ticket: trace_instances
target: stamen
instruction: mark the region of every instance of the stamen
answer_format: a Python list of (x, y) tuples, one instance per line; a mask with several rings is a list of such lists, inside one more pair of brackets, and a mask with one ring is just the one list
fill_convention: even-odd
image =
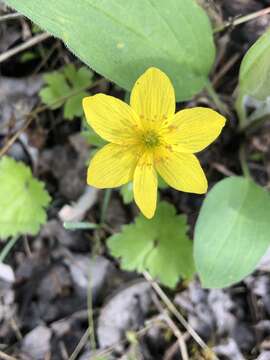
[(160, 144), (160, 140), (158, 135), (155, 131), (151, 130), (149, 130), (142, 134), (142, 141), (144, 145), (148, 148), (153, 148), (159, 145)]

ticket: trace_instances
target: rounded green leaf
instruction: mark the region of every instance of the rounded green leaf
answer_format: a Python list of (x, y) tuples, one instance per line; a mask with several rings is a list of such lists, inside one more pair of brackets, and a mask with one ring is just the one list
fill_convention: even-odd
[(241, 280), (253, 271), (270, 244), (270, 196), (264, 189), (257, 185), (253, 181), (240, 177), (231, 177), (219, 182), (208, 194), (202, 206), (195, 230), (194, 250), (195, 264), (203, 286), (209, 288), (220, 288), (228, 286)]
[(40, 26), (57, 37), (61, 38), (76, 55), (96, 71), (127, 90), (131, 90), (136, 79), (149, 67), (155, 66), (166, 72), (173, 82), (175, 87), (177, 100), (187, 100), (203, 88), (215, 57), (215, 51), (212, 32), (208, 17), (195, 0), (142, 0), (138, 1), (130, 0), (56, 0), (5, 0), (6, 3), (28, 17)]

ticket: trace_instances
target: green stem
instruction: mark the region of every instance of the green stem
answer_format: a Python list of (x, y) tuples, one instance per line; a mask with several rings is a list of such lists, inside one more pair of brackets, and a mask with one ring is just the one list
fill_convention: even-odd
[(15, 236), (9, 241), (8, 242), (3, 249), (0, 254), (0, 262), (4, 262), (5, 259), (9, 253), (16, 243), (19, 238), (19, 236)]
[(243, 174), (247, 179), (252, 179), (252, 178), (248, 165), (247, 160), (246, 153), (244, 145), (243, 144), (240, 148), (239, 153), (239, 158)]
[(205, 87), (209, 95), (212, 99), (220, 112), (224, 114), (228, 113), (227, 107), (226, 106), (220, 99), (218, 95), (213, 87), (212, 83), (211, 83), (208, 78)]
[(100, 227), (100, 225), (95, 223), (87, 222), (65, 222), (64, 221), (63, 226), (66, 230), (81, 230), (92, 229), (96, 229)]
[(104, 223), (106, 218), (106, 215), (108, 207), (112, 192), (112, 189), (106, 189), (104, 197), (101, 212), (100, 223), (101, 227)]
[[(91, 269), (93, 269), (93, 267), (91, 268), (90, 266), (89, 270), (88, 281), (87, 299), (88, 319), (88, 334), (90, 341), (92, 351), (96, 349), (96, 343), (94, 327), (93, 305), (92, 283), (92, 278)], [(94, 262), (96, 259), (96, 255), (94, 255), (93, 260)]]

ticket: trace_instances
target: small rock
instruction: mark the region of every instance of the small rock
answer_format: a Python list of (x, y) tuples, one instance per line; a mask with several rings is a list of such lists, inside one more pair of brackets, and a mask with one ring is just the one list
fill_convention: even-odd
[(82, 231), (69, 231), (64, 228), (62, 223), (56, 219), (52, 219), (42, 227), (39, 237), (41, 239), (48, 239), (52, 243), (58, 243), (62, 245), (66, 248), (67, 247), (72, 250), (80, 252), (83, 251), (89, 251), (89, 245), (85, 235)]
[(270, 351), (265, 351), (261, 353), (256, 359), (257, 360), (269, 360), (270, 358)]
[(79, 357), (79, 360), (90, 360), (93, 355), (94, 354), (90, 351), (88, 351), (84, 353)]
[(70, 275), (67, 269), (62, 265), (56, 265), (47, 273), (45, 277), (43, 277), (37, 289), (37, 293), (42, 300), (46, 302), (54, 299), (58, 296), (64, 295), (70, 292), (69, 290), (72, 286)]
[[(11, 287), (10, 283), (4, 281), (0, 281), (0, 322), (5, 321), (9, 322), (8, 321), (14, 316), (16, 309), (16, 307), (14, 303), (15, 301), (15, 295), (14, 291)], [(1, 333), (1, 325), (0, 327), (0, 335)]]
[(1, 262), (0, 263), (0, 279), (9, 283), (14, 283), (15, 281), (15, 275), (13, 269), (8, 265)]
[(28, 355), (35, 360), (44, 360), (46, 357), (50, 352), (50, 342), (52, 335), (52, 331), (47, 327), (42, 325), (35, 328), (30, 332), (26, 335), (22, 341), (22, 351), (26, 354)]
[(237, 320), (236, 319), (232, 312), (234, 308), (234, 304), (231, 299), (231, 298), (228, 294), (221, 290), (210, 290), (208, 298), (208, 304), (211, 309), (215, 319), (218, 334), (223, 334), (230, 333), (234, 328)]
[(98, 189), (94, 188), (95, 187), (86, 186), (84, 192), (77, 201), (76, 203), (71, 206), (69, 205), (64, 205), (61, 209), (58, 214), (60, 219), (64, 222), (74, 222), (81, 221), (85, 216), (85, 215), (89, 209), (93, 207), (97, 200)]
[(96, 303), (100, 297), (102, 290), (106, 290), (108, 282), (109, 282), (114, 271), (114, 266), (105, 258), (101, 256), (98, 256), (92, 259), (88, 256), (80, 255), (75, 255), (70, 259), (66, 259), (67, 266), (69, 267), (72, 279), (74, 284), (75, 290), (80, 297), (86, 298), (88, 290), (89, 284), (91, 285), (93, 302)]
[(229, 359), (236, 360), (245, 360), (245, 359), (240, 351), (236, 342), (231, 338), (229, 338), (226, 343), (218, 345), (213, 348), (214, 352), (219, 356), (224, 356)]
[(51, 324), (51, 327), (55, 334), (59, 337), (61, 337), (67, 333), (71, 330), (71, 321), (70, 321), (67, 319), (64, 319), (57, 321)]
[(241, 322), (237, 322), (231, 334), (232, 336), (238, 345), (241, 351), (248, 352), (250, 352), (256, 345), (255, 334), (253, 328), (249, 324)]
[(41, 76), (38, 75), (20, 79), (1, 77), (0, 98), (0, 114), (1, 132), (4, 136), (10, 129), (11, 126), (14, 131), (18, 130), (21, 126), (26, 117), (32, 109), (37, 101), (37, 97), (35, 97), (42, 85), (43, 81)]
[(270, 272), (270, 246), (264, 255), (261, 259), (259, 263), (256, 268), (257, 270), (266, 271)]
[(237, 321), (235, 316), (233, 313), (235, 306), (229, 294), (222, 290), (203, 290), (198, 281), (194, 281), (189, 284), (188, 289), (175, 297), (175, 303), (177, 304), (188, 313), (188, 319), (191, 325), (203, 338), (209, 340), (213, 335), (220, 334), (218, 335), (230, 334), (233, 330)]
[(103, 348), (110, 346), (122, 340), (127, 330), (135, 330), (142, 326), (152, 301), (150, 284), (144, 281), (142, 281), (130, 285), (123, 290), (119, 290), (117, 294), (109, 300), (109, 301), (102, 309), (98, 321), (97, 333), (100, 347)]

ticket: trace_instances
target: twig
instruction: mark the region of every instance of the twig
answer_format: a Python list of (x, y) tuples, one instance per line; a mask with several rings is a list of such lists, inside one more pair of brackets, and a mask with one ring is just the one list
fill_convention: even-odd
[(16, 357), (10, 356), (1, 351), (0, 352), (0, 359), (3, 360), (19, 360), (15, 358)]
[(40, 106), (31, 112), (28, 116), (29, 117), (25, 124), (10, 138), (6, 144), (0, 151), (0, 157), (4, 155), (14, 143), (18, 138), (27, 128), (38, 114), (44, 111), (49, 109), (54, 106), (60, 102), (62, 102), (70, 98), (71, 97), (76, 95), (83, 91), (87, 90), (94, 87), (99, 84), (102, 80), (103, 79), (99, 80), (98, 80), (89, 86), (89, 85), (76, 90), (68, 95), (62, 97), (56, 100), (56, 101), (49, 105), (44, 105)]
[(193, 338), (198, 344), (200, 346), (204, 349), (209, 351), (213, 356), (213, 360), (218, 360), (217, 356), (214, 353), (201, 338), (196, 332), (189, 324), (184, 317), (178, 310), (158, 284), (153, 279), (149, 273), (148, 272), (144, 272), (143, 274), (146, 279), (151, 285), (157, 294), (167, 307), (168, 309), (178, 320), (190, 334)]
[(27, 41), (7, 51), (0, 55), (0, 63), (4, 62), (5, 61), (11, 57), (25, 50), (30, 48), (43, 41), (44, 41), (52, 36), (51, 35), (47, 33), (41, 33), (43, 34), (39, 34), (31, 38)]
[(23, 15), (19, 13), (11, 13), (9, 14), (8, 14), (0, 16), (0, 22), (2, 22), (15, 19), (22, 17)]
[(159, 299), (157, 295), (155, 295), (154, 299), (153, 299), (161, 314), (164, 318), (164, 320), (167, 324), (174, 334), (177, 340), (181, 355), (183, 360), (189, 360), (188, 352), (183, 334), (170, 317), (168, 313), (168, 311), (163, 305)]
[[(140, 337), (144, 335), (153, 325), (159, 324), (164, 326), (164, 320), (163, 316), (159, 315), (157, 316), (151, 320), (149, 320), (143, 328), (135, 332), (134, 334), (136, 337)], [(113, 344), (107, 348), (106, 349), (97, 351), (97, 353), (92, 356), (91, 357), (89, 360), (97, 360), (104, 356), (109, 355), (114, 349), (120, 345), (125, 344), (126, 344), (128, 340), (126, 338), (124, 339), (119, 341)]]
[(270, 13), (270, 7), (268, 7), (266, 8), (253, 13), (246, 15), (230, 21), (227, 21), (222, 25), (216, 28), (215, 28), (213, 32), (216, 33), (220, 32), (230, 27), (234, 27), (246, 22), (250, 21), (262, 16), (266, 15)]
[(12, 136), (0, 151), (0, 157), (4, 155), (18, 138), (19, 138), (20, 135), (25, 131), (32, 121), (34, 117), (30, 117), (20, 129)]
[(75, 360), (85, 345), (88, 339), (89, 335), (89, 328), (87, 328), (87, 329), (77, 345), (75, 349), (71, 355), (68, 360)]
[(225, 175), (229, 177), (230, 176), (238, 176), (235, 173), (228, 169), (225, 165), (218, 163), (215, 162), (210, 165), (222, 174)]
[(169, 316), (165, 316), (165, 320), (170, 328), (171, 328), (174, 334), (177, 339), (179, 347), (181, 354), (183, 360), (189, 360), (189, 358), (185, 341), (183, 335), (175, 324)]
[(226, 74), (229, 70), (233, 67), (240, 57), (240, 53), (236, 53), (221, 67), (220, 71), (216, 73), (214, 78), (213, 79), (212, 84), (214, 88), (217, 87), (217, 86), (219, 82)]

